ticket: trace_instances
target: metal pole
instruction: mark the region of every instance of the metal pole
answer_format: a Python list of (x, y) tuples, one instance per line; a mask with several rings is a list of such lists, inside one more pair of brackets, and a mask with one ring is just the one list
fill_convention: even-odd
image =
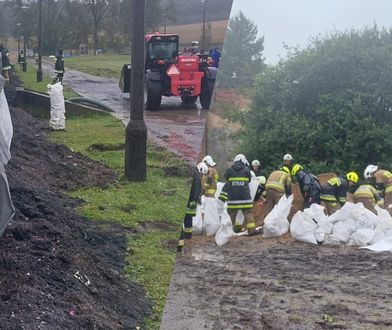
[(37, 82), (41, 82), (43, 81), (42, 62), (42, 0), (39, 0), (39, 23), (38, 42), (38, 61), (37, 78)]
[(164, 17), (164, 32), (166, 35), (167, 29), (167, 17), (165, 12)]
[(204, 4), (203, 11), (203, 20), (202, 37), (202, 52), (204, 52), (206, 51), (205, 47), (206, 49), (206, 8), (208, 0), (203, 0), (202, 3)]
[(23, 72), (27, 72), (27, 62), (26, 45), (26, 39), (25, 26), (23, 26), (23, 41), (24, 57), (23, 68)]
[(131, 98), (130, 117), (126, 130), (125, 163), (125, 175), (128, 180), (133, 181), (146, 181), (146, 168), (147, 128), (144, 119), (144, 74), (145, 76), (144, 56), (145, 10), (145, 0), (134, 0), (132, 3), (132, 30), (131, 61), (132, 65), (131, 76), (131, 87), (130, 94)]

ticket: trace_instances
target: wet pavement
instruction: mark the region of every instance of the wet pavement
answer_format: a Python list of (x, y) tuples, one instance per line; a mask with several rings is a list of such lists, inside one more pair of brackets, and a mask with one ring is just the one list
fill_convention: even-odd
[[(195, 105), (182, 105), (180, 97), (163, 97), (160, 111), (145, 111), (145, 119), (148, 130), (149, 138), (157, 144), (171, 151), (180, 156), (187, 161), (192, 163), (196, 163), (200, 150), (208, 111), (202, 110), (198, 101)], [(114, 79), (98, 77), (66, 68), (63, 83), (71, 88), (81, 96), (93, 99), (103, 103), (114, 110), (114, 116), (122, 121), (126, 126), (129, 120), (130, 108), (130, 99), (129, 94), (120, 92), (118, 81)], [(54, 67), (53, 63), (43, 62), (43, 71), (50, 76), (54, 78)]]

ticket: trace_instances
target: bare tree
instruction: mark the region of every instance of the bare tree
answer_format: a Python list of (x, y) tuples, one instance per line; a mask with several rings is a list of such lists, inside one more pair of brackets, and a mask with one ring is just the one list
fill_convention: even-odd
[(107, 12), (109, 5), (109, 0), (83, 0), (83, 1), (86, 5), (92, 16), (93, 22), (93, 27), (94, 45), (94, 49), (97, 50), (99, 45), (98, 34), (100, 27), (107, 13)]

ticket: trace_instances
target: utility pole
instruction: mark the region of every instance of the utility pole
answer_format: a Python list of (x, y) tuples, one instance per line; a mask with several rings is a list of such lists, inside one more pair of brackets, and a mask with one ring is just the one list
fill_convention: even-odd
[(39, 23), (38, 40), (38, 61), (37, 78), (37, 82), (42, 82), (43, 78), (42, 65), (42, 0), (39, 0), (38, 5), (39, 3), (39, 9), (38, 7), (39, 13), (39, 20), (38, 25)]
[(202, 0), (203, 8), (203, 19), (202, 36), (202, 52), (206, 52), (206, 9), (208, 1), (209, 0)]
[(166, 12), (163, 14), (164, 18), (164, 32), (166, 35), (167, 29), (167, 16)]
[(134, 0), (132, 3), (132, 34), (131, 57), (132, 68), (131, 73), (131, 85), (130, 95), (131, 99), (130, 112), (130, 120), (127, 125), (126, 132), (125, 159), (125, 175), (128, 180), (133, 181), (146, 181), (146, 175), (147, 128), (144, 119), (144, 74), (145, 76), (144, 55), (145, 13), (145, 0)]
[(23, 72), (27, 72), (27, 60), (26, 43), (26, 11), (28, 8), (28, 6), (26, 5), (22, 5), (21, 9), (23, 10), (23, 43), (24, 57), (23, 68)]

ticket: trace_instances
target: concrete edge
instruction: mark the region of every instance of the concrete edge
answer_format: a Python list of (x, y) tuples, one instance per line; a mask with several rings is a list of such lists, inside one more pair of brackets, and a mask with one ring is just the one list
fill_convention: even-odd
[[(50, 118), (50, 97), (45, 94), (33, 91), (22, 89), (17, 89), (16, 92), (15, 102), (15, 106), (23, 109), (34, 117), (39, 118), (46, 119)], [(69, 117), (77, 116), (78, 117), (85, 117), (93, 115), (100, 115), (109, 114), (109, 112), (94, 108), (84, 105), (68, 101), (65, 101), (66, 115)]]

